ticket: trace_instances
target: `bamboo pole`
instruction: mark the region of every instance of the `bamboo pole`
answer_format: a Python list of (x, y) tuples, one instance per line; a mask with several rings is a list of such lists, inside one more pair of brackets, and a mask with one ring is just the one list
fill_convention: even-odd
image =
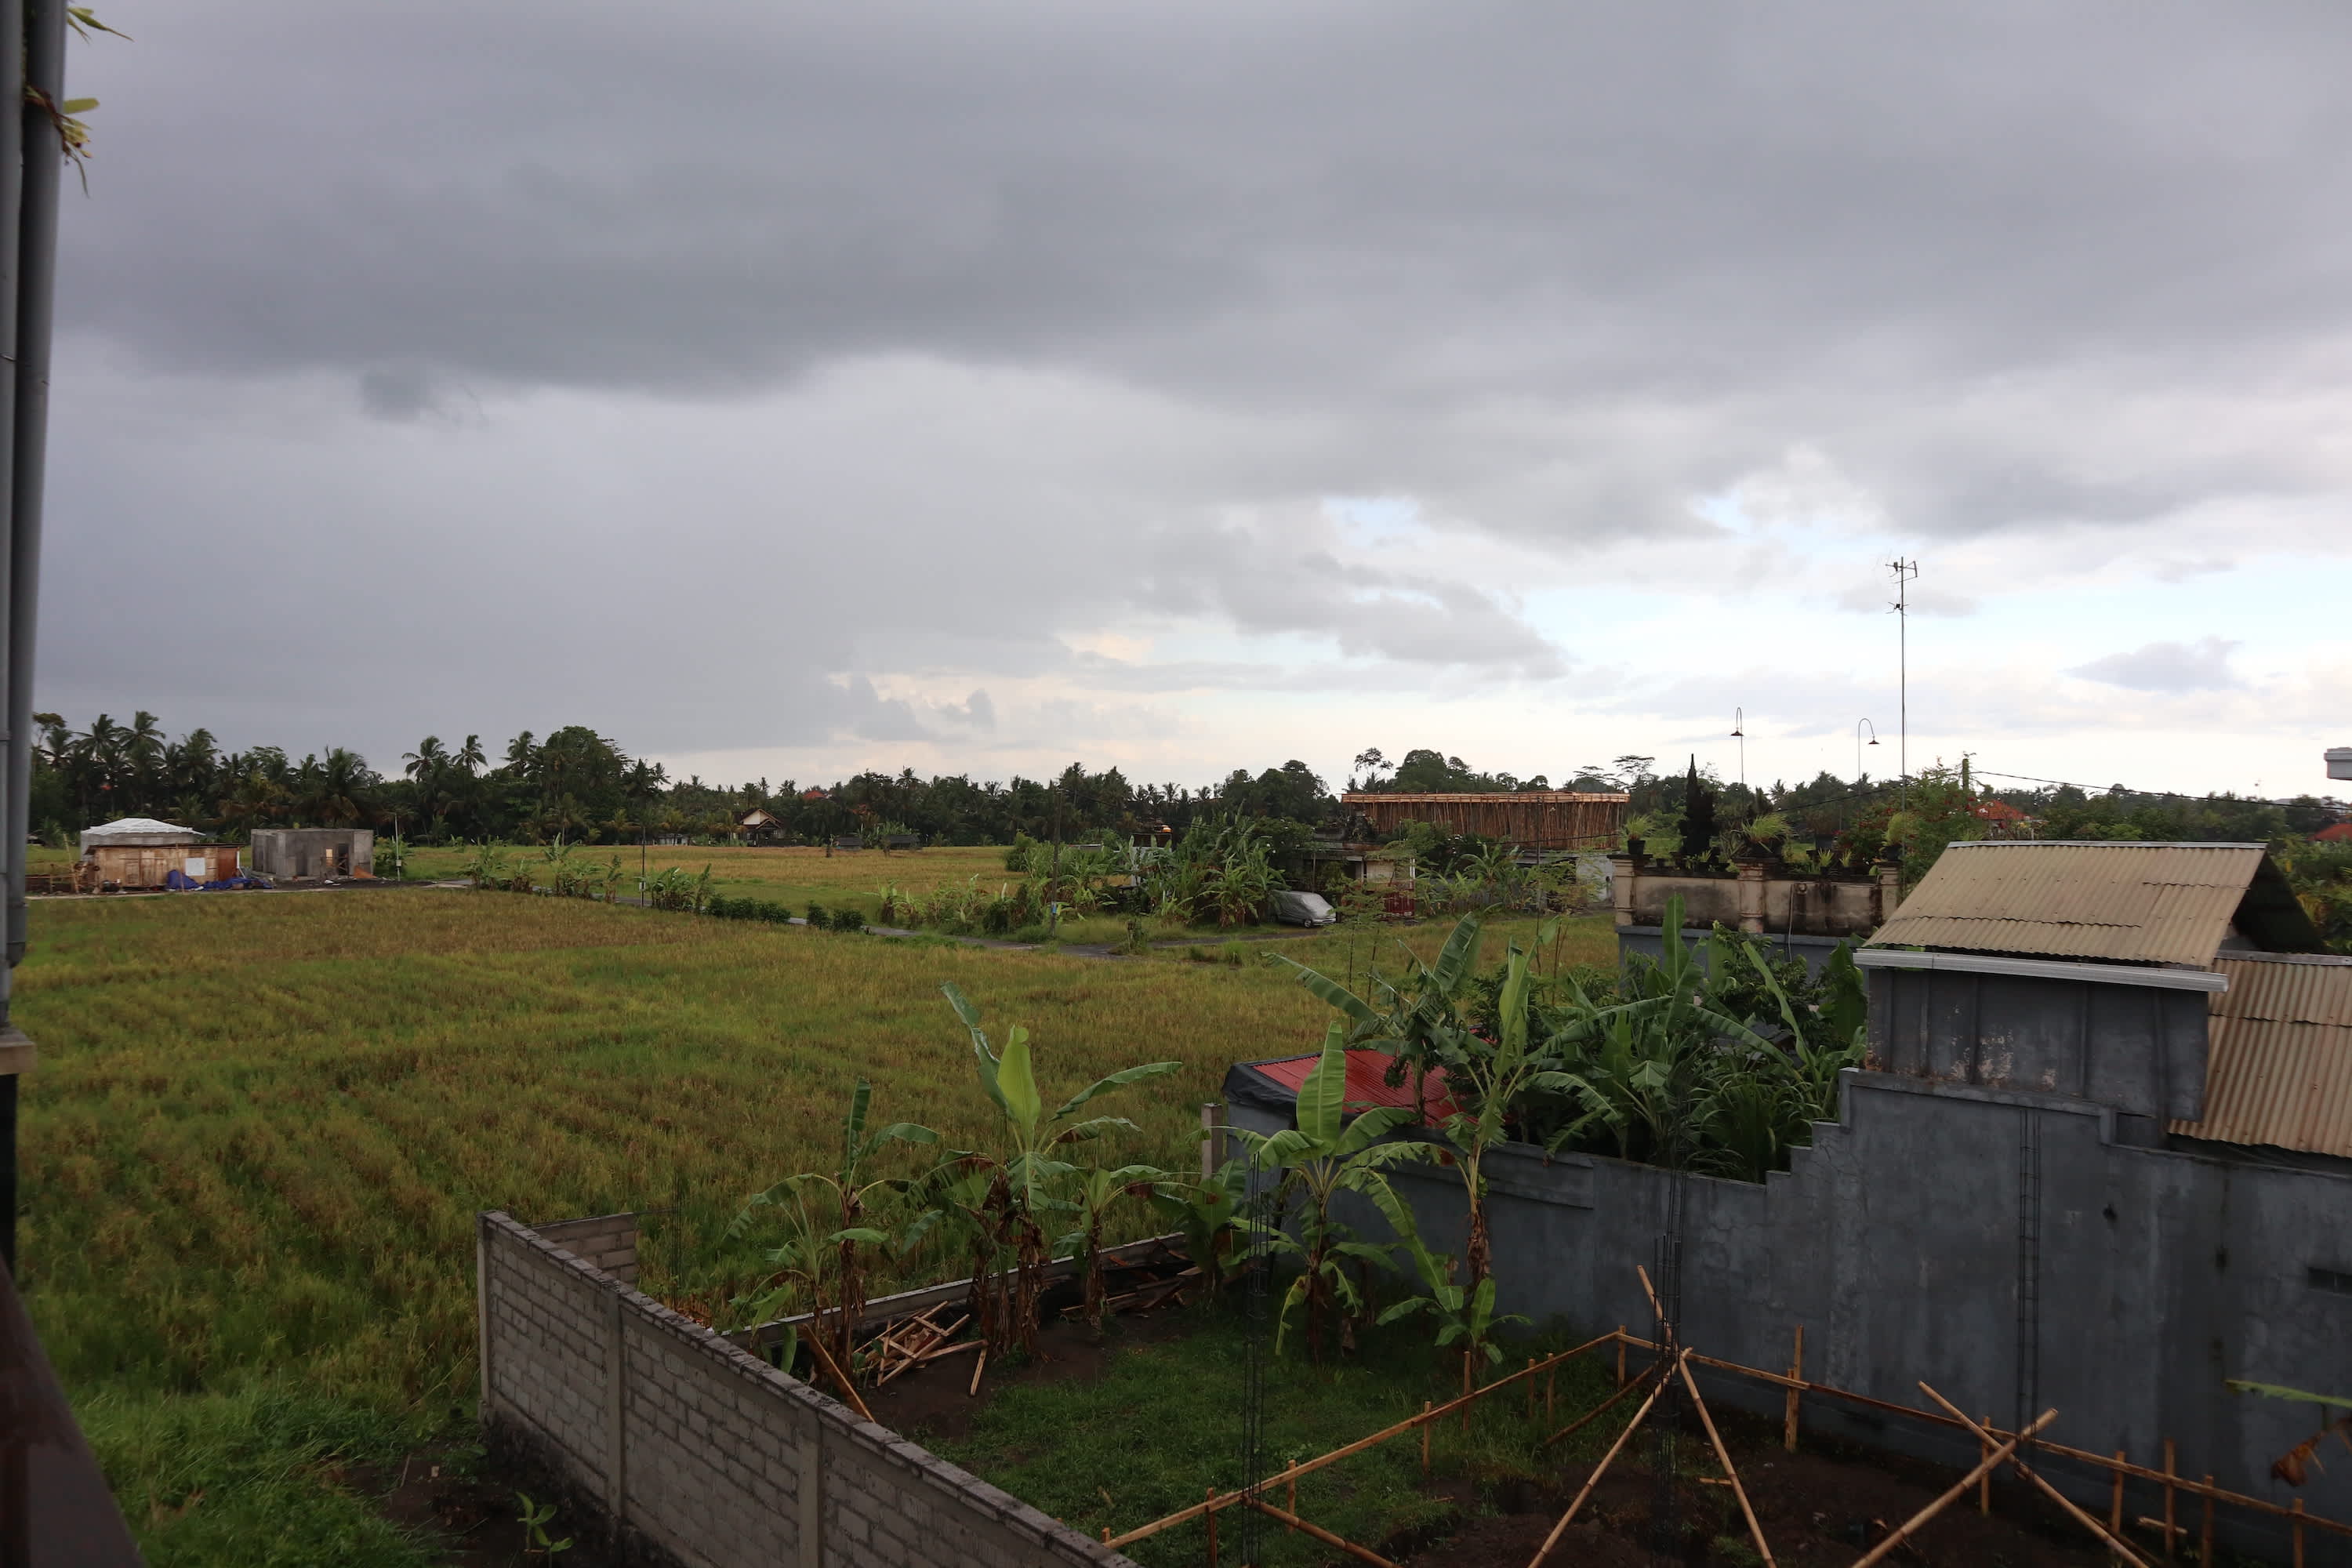
[[(1979, 1515), (1989, 1517), (1990, 1499), (1990, 1473), (1988, 1469), (1979, 1480)], [(1992, 1445), (1990, 1438), (1979, 1433), (1979, 1455), (1980, 1458), (1989, 1453)], [(1986, 1426), (1990, 1427), (1991, 1417), (1988, 1415), (1985, 1418)]]
[(1218, 1568), (1219, 1550), (1218, 1525), (1214, 1508), (1215, 1489), (1213, 1485), (1207, 1488), (1204, 1516), (1207, 1537), (1207, 1568)]
[(806, 1342), (824, 1371), (841, 1390), (846, 1401), (864, 1421), (873, 1425), (875, 1418), (847, 1377), (844, 1373), (824, 1346), (821, 1335), (812, 1334)]
[[(2135, 1568), (2148, 1567), (2124, 1542), (2020, 1460), (2011, 1462), (2013, 1469), (2055, 1502), (2071, 1517), (2098, 1536)], [(1980, 1428), (1929, 1386), (1921, 1382), (1920, 1388), (1982, 1439), (2000, 1437), (2000, 1434), (1988, 1426)], [(2053, 1446), (2042, 1445), (2043, 1451), (2050, 1451)]]
[(974, 1371), (968, 1388), (968, 1397), (973, 1397), (977, 1394), (987, 1362), (987, 1358), (984, 1350), (976, 1361)]
[(1245, 1499), (1246, 1503), (1297, 1531), (1305, 1533), (1330, 1547), (1376, 1568), (1399, 1568), (1394, 1563), (1369, 1550), (1256, 1498)]
[[(1537, 1391), (1534, 1379), (1530, 1375), (1527, 1383), (1526, 1418), (1532, 1420), (1535, 1414)], [(1527, 1360), (1527, 1370), (1531, 1374), (1534, 1365), (1534, 1358), (1530, 1355)]]
[(2201, 1500), (2202, 1509), (2199, 1561), (2200, 1568), (2210, 1568), (2212, 1563), (2214, 1523), (2214, 1499), (2210, 1489), (2212, 1479), (2212, 1474), (2209, 1473), (2204, 1477), (2208, 1490)]
[(1772, 1553), (1747, 1497), (1730, 1457), (1711, 1418), (1711, 1415), (1690, 1373), (1687, 1360), (1678, 1360), (1677, 1369), (1699, 1415), (1704, 1428), (1725, 1471), (1727, 1483), (1732, 1489), (1766, 1568), (1777, 1568)]
[(2295, 1517), (2292, 1529), (2292, 1555), (2293, 1568), (2305, 1568), (2305, 1539), (2302, 1517), (2305, 1511), (2304, 1500), (2299, 1497), (2293, 1500), (2291, 1511)]
[(1556, 1369), (1547, 1370), (1544, 1400), (1545, 1421), (1548, 1425), (1554, 1416), (1556, 1388)]
[(1979, 1474), (2009, 1458), (2021, 1442), (2055, 1420), (2058, 1412), (2052, 1408), (2030, 1424), (2023, 1432), (2010, 1438), (1959, 1481), (1906, 1521), (1854, 1563), (1853, 1568), (1870, 1568), (1891, 1553), (1901, 1543), (1975, 1484)]
[(1470, 1396), (1474, 1389), (1472, 1352), (1468, 1347), (1463, 1351), (1462, 1397), (1458, 1402), (1462, 1406), (1460, 1424), (1463, 1434), (1466, 1436), (1470, 1428)]
[[(2125, 1477), (2119, 1468), (2114, 1473), (2112, 1485), (2109, 1531), (2110, 1536), (2118, 1539), (2122, 1536)], [(2126, 1451), (2119, 1448), (2113, 1456), (2119, 1465), (2126, 1461)]]
[(1421, 1427), (1421, 1458), (1424, 1479), (1428, 1479), (1432, 1473), (1431, 1454), (1431, 1424), (1427, 1418), (1432, 1407), (1431, 1402), (1424, 1400)]
[(1617, 1351), (1615, 1379), (1617, 1387), (1623, 1388), (1626, 1381), (1626, 1351), (1627, 1345), (1625, 1326), (1621, 1324), (1616, 1331)]
[(2175, 1562), (2175, 1541), (2177, 1530), (2176, 1505), (2176, 1489), (2173, 1479), (2177, 1469), (2175, 1441), (2168, 1437), (2163, 1442), (2164, 1466), (2166, 1477), (2163, 1498), (2164, 1558), (2168, 1565)]
[(1600, 1479), (1651, 1410), (1664, 1384), (1663, 1377), (1592, 1471), (1567, 1510), (1549, 1533), (1528, 1563), (1528, 1568), (1540, 1568), (1596, 1486)]
[[(1425, 1404), (1423, 1413), (1295, 1467), (1303, 1475), (1338, 1462), (1421, 1426), (1426, 1446), (1428, 1427), (1454, 1414), (1459, 1400), (1434, 1406)], [(1209, 1505), (1193, 1505), (1114, 1538), (1113, 1546), (1124, 1546), (1202, 1516)], [(1562, 1363), (1607, 1343), (1612, 1336), (1606, 1333), (1537, 1363), (1537, 1372)], [(1516, 1373), (1475, 1391), (1468, 1398), (1486, 1398), (1528, 1373)], [(1250, 1489), (1240, 1489), (1214, 1499), (1214, 1507), (1234, 1506), (1247, 1500)]]
[(1599, 1417), (1649, 1379), (1653, 1369), (1646, 1369), (1636, 1376), (1633, 1384), (1618, 1390), (1592, 1410), (1546, 1437), (1538, 1447), (1546, 1447), (1567, 1436)]
[[(1785, 1374), (1688, 1351), (1692, 1363), (1763, 1382), (1942, 1426), (1974, 1428), (1975, 1424), (1964, 1416), (1945, 1416), (1918, 1407), (1885, 1401), (1825, 1384), (1790, 1379)], [(2202, 1484), (2175, 1478), (2179, 1491), (2284, 1520), (2294, 1518), (2293, 1509), (2213, 1485), (2210, 1477)], [(2161, 1485), (2162, 1471), (2116, 1461), (2108, 1456), (2043, 1440), (2034, 1444), (2038, 1451)], [(2306, 1512), (2303, 1517), (2305, 1525), (2352, 1537), (2352, 1523)], [(1627, 1333), (1620, 1342), (1636, 1349), (1655, 1350), (1655, 1343)], [(1988, 1427), (1999, 1438), (1999, 1429)]]
[[(1784, 1424), (1784, 1450), (1793, 1456), (1797, 1448), (1799, 1427), (1801, 1391), (1793, 1386), (1787, 1391)], [(1792, 1361), (1790, 1375), (1792, 1382), (1801, 1382), (1802, 1373), (1804, 1328), (1800, 1324), (1795, 1326)]]
[(1294, 1516), (1297, 1512), (1297, 1483), (1295, 1463), (1286, 1474), (1286, 1507)]

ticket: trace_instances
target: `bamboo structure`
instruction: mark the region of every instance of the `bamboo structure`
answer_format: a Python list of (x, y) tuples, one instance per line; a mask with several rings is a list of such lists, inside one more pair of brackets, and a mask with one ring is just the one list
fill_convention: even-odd
[(1711, 1414), (1690, 1374), (1686, 1359), (1678, 1360), (1676, 1368), (1700, 1417), (1703, 1427), (1725, 1472), (1726, 1482), (1732, 1489), (1765, 1568), (1777, 1568), (1775, 1560), (1728, 1453), (1711, 1418)]
[[(2102, 1538), (2120, 1559), (2135, 1568), (2148, 1568), (2132, 1549), (2120, 1539), (2120, 1520), (2112, 1531), (2105, 1527), (2020, 1460), (2013, 1460), (2011, 1468), (2052, 1500), (2078, 1522)], [(1958, 1412), (1958, 1408), (1924, 1383), (1918, 1384), (1925, 1393), (1977, 1435), (1989, 1451), (1996, 1434), (1989, 1426), (1979, 1427)], [(1990, 1467), (1980, 1468), (1983, 1474), (1990, 1474)]]
[(1980, 1476), (2013, 1455), (2021, 1444), (2056, 1419), (2056, 1410), (2047, 1410), (2021, 1432), (2011, 1436), (1954, 1485), (1895, 1530), (1854, 1563), (1853, 1568), (1872, 1568), (1897, 1548), (1910, 1536), (1977, 1483)]
[(1641, 1426), (1666, 1385), (1662, 1378), (1590, 1475), (1564, 1514), (1554, 1527), (1529, 1563), (1528, 1568), (1540, 1568), (1572, 1522), (1577, 1513), (1594, 1489), (1601, 1477), (1637, 1428)]

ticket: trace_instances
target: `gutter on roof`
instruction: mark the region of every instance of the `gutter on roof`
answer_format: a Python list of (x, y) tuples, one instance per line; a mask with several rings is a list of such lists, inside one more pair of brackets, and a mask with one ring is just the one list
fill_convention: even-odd
[(1993, 839), (1990, 840), (1956, 840), (1946, 848), (1992, 847), (1996, 848), (2061, 846), (2071, 848), (2159, 849), (2210, 849), (2267, 850), (2266, 843), (2258, 842), (2224, 841)]
[(1864, 947), (1853, 953), (1858, 967), (1868, 969), (1937, 970), (2221, 993), (2230, 989), (2227, 975), (2208, 971), (2019, 958), (1978, 953), (1910, 951)]

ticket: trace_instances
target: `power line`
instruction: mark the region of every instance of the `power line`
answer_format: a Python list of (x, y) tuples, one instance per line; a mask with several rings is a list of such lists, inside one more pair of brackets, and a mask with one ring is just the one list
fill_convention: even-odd
[(2086, 794), (2105, 795), (2119, 791), (2125, 795), (2188, 800), (2218, 800), (2227, 798), (2248, 804), (2261, 804), (2284, 806), (2302, 804), (2306, 801), (2326, 801), (2334, 797), (2302, 796), (2284, 799), (2247, 796), (2220, 796), (2210, 791), (2200, 795), (2165, 790), (2139, 789), (2119, 784), (2103, 786), (2024, 775), (2016, 775), (1976, 767), (1973, 771), (1978, 777), (1996, 777), (2083, 791)]

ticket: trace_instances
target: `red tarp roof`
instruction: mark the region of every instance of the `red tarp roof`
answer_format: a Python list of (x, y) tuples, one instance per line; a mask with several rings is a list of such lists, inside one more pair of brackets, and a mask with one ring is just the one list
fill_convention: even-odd
[[(1385, 1078), (1394, 1058), (1369, 1047), (1346, 1050), (1347, 1074), (1344, 1106), (1349, 1114), (1378, 1107), (1411, 1108), (1412, 1101), (1412, 1080), (1410, 1068), (1402, 1083), (1391, 1089)], [(1294, 1097), (1320, 1059), (1319, 1054), (1246, 1064), (1250, 1069), (1277, 1083)], [(1458, 1109), (1448, 1097), (1443, 1068), (1431, 1068), (1423, 1084), (1424, 1113), (1433, 1121), (1451, 1115)]]

